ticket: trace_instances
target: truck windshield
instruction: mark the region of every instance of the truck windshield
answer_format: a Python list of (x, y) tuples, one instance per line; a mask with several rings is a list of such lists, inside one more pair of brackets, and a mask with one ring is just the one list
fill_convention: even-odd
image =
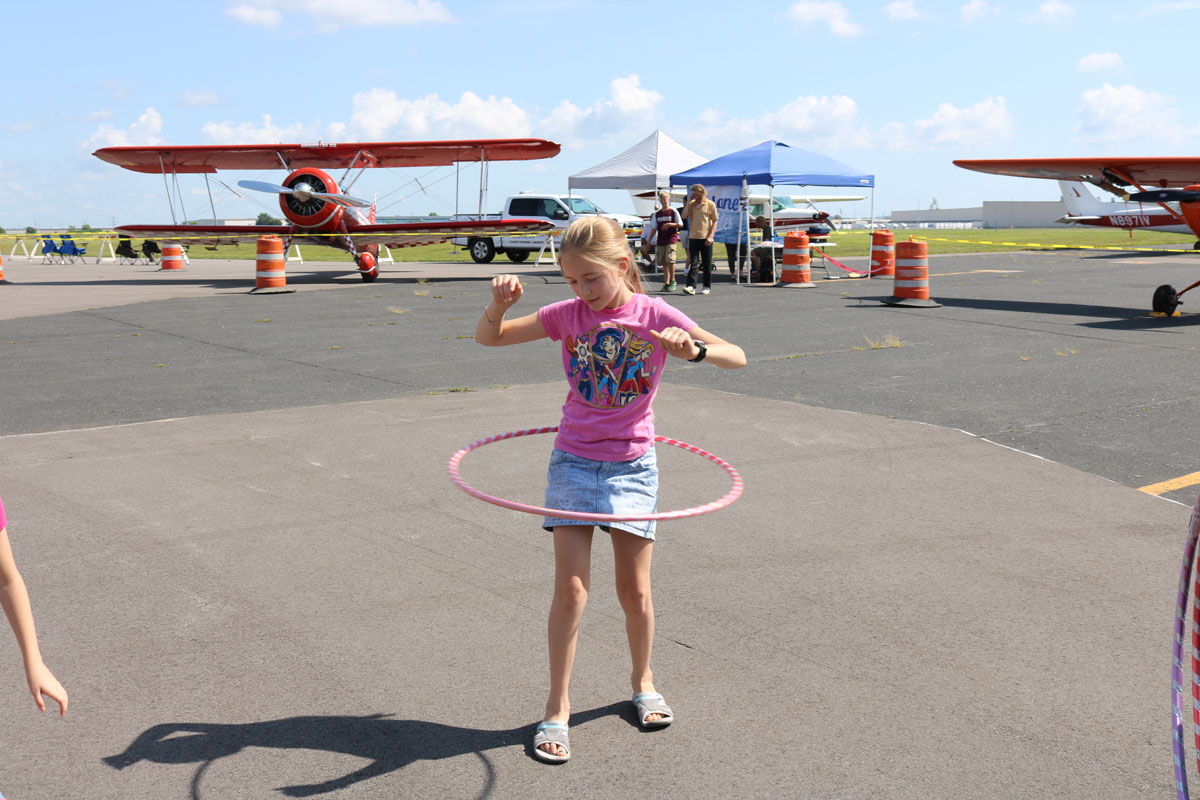
[(566, 199), (573, 213), (578, 214), (599, 214), (604, 212), (585, 198), (573, 197)]

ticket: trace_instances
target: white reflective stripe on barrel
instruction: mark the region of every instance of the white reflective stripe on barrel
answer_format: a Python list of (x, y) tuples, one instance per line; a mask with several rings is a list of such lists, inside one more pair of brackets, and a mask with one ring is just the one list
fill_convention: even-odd
[(286, 276), (286, 271), (282, 270), (264, 270), (260, 269), (256, 271), (256, 277), (282, 277)]
[(787, 256), (790, 255), (809, 255), (809, 248), (789, 249), (785, 248), (783, 251), (783, 255)]
[(928, 280), (908, 280), (898, 279), (894, 281), (894, 287), (915, 288), (923, 288), (928, 286)]
[(927, 267), (927, 258), (920, 258), (916, 259), (896, 259), (896, 267)]
[(283, 261), (285, 256), (281, 253), (259, 253), (256, 260), (263, 261)]
[(894, 245), (872, 245), (872, 250), (875, 251), (894, 252)]

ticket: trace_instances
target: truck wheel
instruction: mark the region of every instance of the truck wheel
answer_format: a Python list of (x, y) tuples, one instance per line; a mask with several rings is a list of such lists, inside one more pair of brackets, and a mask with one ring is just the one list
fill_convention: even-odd
[(484, 264), (489, 263), (495, 258), (495, 247), (491, 239), (483, 238), (475, 238), (468, 241), (468, 248), (472, 258), (475, 263)]
[(520, 263), (526, 261), (531, 253), (527, 250), (519, 250), (507, 249), (506, 253), (509, 260), (515, 263)]

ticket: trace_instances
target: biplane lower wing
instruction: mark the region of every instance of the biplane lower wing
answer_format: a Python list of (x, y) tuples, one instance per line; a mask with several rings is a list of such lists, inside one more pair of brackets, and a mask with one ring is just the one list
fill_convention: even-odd
[(345, 232), (323, 233), (287, 225), (210, 226), (192, 225), (123, 225), (116, 228), (117, 232), (134, 238), (202, 245), (210, 247), (252, 242), (263, 236), (299, 239), (342, 249), (341, 243), (349, 235), (356, 246), (383, 245), (392, 248), (417, 246), (447, 242), (457, 237), (476, 235), (496, 235), (526, 232), (538, 233), (555, 227), (548, 220), (513, 218), (497, 220), (477, 220), (411, 223), (354, 225)]

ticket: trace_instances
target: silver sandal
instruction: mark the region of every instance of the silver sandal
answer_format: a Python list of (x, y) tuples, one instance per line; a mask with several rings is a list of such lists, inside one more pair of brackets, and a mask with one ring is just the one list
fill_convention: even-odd
[[(636, 707), (640, 723), (643, 728), (654, 728), (665, 727), (673, 723), (673, 713), (661, 694), (653, 692), (648, 692), (634, 695), (632, 701)], [(647, 717), (652, 714), (660, 714), (663, 718), (648, 721)]]
[[(533, 752), (536, 758), (549, 763), (564, 763), (570, 758), (570, 751), (568, 733), (568, 726), (565, 722), (544, 721), (537, 726), (533, 742)], [(565, 755), (559, 755), (540, 749), (542, 744), (557, 744), (565, 751)]]

